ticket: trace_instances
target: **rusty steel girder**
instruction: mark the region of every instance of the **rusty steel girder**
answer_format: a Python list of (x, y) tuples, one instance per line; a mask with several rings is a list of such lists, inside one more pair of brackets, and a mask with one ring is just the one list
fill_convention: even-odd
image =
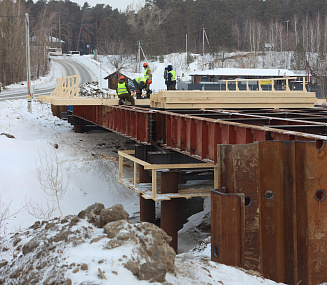
[(86, 120), (94, 123), (106, 129), (113, 131), (122, 135), (126, 137), (134, 140), (140, 143), (147, 144), (151, 144), (152, 140), (152, 120), (153, 113), (141, 108), (133, 108), (121, 106), (108, 106), (101, 105), (97, 106), (74, 106), (73, 113), (76, 116), (82, 118)]
[[(113, 131), (144, 144), (160, 144), (165, 147), (205, 161), (217, 162), (217, 144), (244, 144), (262, 141), (316, 141), (318, 145), (322, 145), (323, 141), (327, 140), (327, 124), (319, 121), (327, 115), (324, 108), (319, 115), (312, 112), (305, 114), (292, 110), (292, 119), (275, 118), (276, 114), (271, 111), (265, 118), (262, 114), (250, 114), (223, 110), (197, 111), (187, 111), (192, 114), (172, 112), (135, 107), (119, 106), (101, 106), (74, 106), (74, 115)], [(317, 121), (310, 120), (306, 121), (305, 117), (317, 119)], [(257, 124), (252, 123), (257, 120)]]
[[(239, 123), (226, 120), (214, 119), (182, 114), (161, 111), (156, 113), (156, 117), (160, 117), (160, 122), (163, 122), (161, 126), (157, 124), (158, 133), (164, 133), (162, 137), (163, 142), (162, 146), (191, 155), (203, 160), (207, 160), (213, 162), (217, 162), (217, 153), (216, 149), (217, 144), (244, 144), (262, 141), (278, 140), (287, 141), (299, 140), (302, 141), (316, 141), (320, 144), (327, 139), (327, 136), (311, 133), (289, 130), (283, 130), (282, 127), (278, 128)], [(313, 124), (309, 121), (307, 127), (317, 128), (317, 126), (326, 129), (326, 124)], [(302, 120), (301, 124), (305, 124)], [(166, 129), (162, 132), (162, 128)]]
[(286, 141), (282, 142), (267, 141), (245, 145), (222, 145), (218, 147), (220, 171), (220, 186), (224, 187), (227, 193), (212, 192), (211, 224), (212, 250), (212, 260), (261, 272), (265, 277), (289, 284), (319, 284), (327, 281), (327, 202), (326, 198), (327, 188), (327, 178), (325, 171), (327, 164), (327, 146), (323, 145), (319, 148), (315, 142)]

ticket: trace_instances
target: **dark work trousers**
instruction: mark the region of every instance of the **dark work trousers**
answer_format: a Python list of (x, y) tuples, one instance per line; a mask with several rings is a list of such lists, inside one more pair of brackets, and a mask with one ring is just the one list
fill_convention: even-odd
[(141, 99), (142, 97), (141, 98), (142, 92), (142, 90), (139, 85), (134, 78), (133, 82), (134, 88), (135, 86), (136, 97), (137, 99)]
[(119, 105), (124, 105), (124, 102), (125, 100), (131, 102), (131, 105), (135, 106), (135, 101), (133, 97), (133, 96), (128, 93), (123, 93), (125, 94), (122, 94), (118, 96), (119, 98)]
[(167, 85), (167, 90), (176, 90), (176, 82), (177, 81), (173, 82)]

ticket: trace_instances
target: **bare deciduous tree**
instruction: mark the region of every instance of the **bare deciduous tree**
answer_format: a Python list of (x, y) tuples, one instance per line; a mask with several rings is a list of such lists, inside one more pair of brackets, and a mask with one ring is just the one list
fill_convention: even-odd
[(11, 205), (11, 202), (7, 204), (8, 203), (4, 203), (1, 196), (0, 197), (0, 237), (6, 235), (6, 229), (7, 231), (6, 225), (10, 219), (15, 217), (18, 214), (24, 210), (24, 207), (21, 208), (17, 210), (13, 213), (11, 213), (10, 209)]
[(60, 207), (60, 200), (64, 197), (67, 188), (68, 182), (65, 184), (63, 181), (63, 174), (61, 168), (60, 163), (56, 154), (52, 157), (45, 154), (39, 154), (39, 161), (37, 167), (37, 177), (44, 194), (45, 198), (45, 202), (26, 201), (26, 205), (29, 213), (36, 217), (46, 219), (50, 217), (57, 208), (62, 216), (63, 214)]

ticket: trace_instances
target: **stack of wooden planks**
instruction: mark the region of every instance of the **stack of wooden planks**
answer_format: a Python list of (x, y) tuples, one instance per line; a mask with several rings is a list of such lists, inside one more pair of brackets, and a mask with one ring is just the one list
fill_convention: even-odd
[(297, 91), (214, 91), (206, 91), (172, 90), (163, 90), (155, 94), (151, 94), (150, 107), (154, 108), (171, 109), (184, 109), (219, 108), (237, 109), (240, 108), (313, 108), (317, 101), (315, 92)]

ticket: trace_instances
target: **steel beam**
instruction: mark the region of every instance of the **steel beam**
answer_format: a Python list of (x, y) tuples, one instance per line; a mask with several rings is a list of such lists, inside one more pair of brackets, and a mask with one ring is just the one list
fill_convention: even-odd
[[(155, 224), (155, 202), (151, 199), (144, 199), (141, 194), (139, 195), (140, 199), (140, 221), (150, 222), (151, 223)], [(144, 169), (143, 165), (139, 165), (138, 168), (138, 173), (139, 183), (151, 183), (152, 179), (150, 171)], [(151, 146), (137, 145), (135, 148), (135, 157), (140, 159), (146, 161), (147, 156), (147, 152)]]
[[(135, 107), (119, 106), (74, 106), (74, 115), (78, 116), (143, 144), (161, 144), (162, 146), (205, 161), (217, 162), (216, 144), (244, 144), (262, 141), (276, 140), (291, 141), (295, 140), (306, 141), (316, 141), (320, 144), (327, 139), (325, 130), (327, 123), (319, 122), (319, 118), (326, 117), (327, 110), (323, 108), (296, 110), (289, 110), (284, 113), (271, 110), (261, 110), (261, 114), (256, 110), (243, 110), (242, 112), (221, 110), (197, 110), (189, 111), (191, 115), (172, 112)], [(230, 118), (225, 120), (200, 117), (196, 115), (207, 113), (221, 115)], [(281, 114), (291, 114), (293, 119), (277, 118)], [(305, 121), (306, 116), (311, 118), (317, 116), (317, 121), (310, 120)], [(229, 120), (234, 119), (239, 120), (239, 122)], [(270, 125), (260, 125), (264, 122)]]
[[(177, 253), (178, 246), (178, 199), (172, 199), (168, 201), (161, 201), (161, 227), (168, 235), (172, 237), (172, 241), (170, 242), (170, 246), (172, 246)], [(178, 172), (171, 171), (167, 172), (161, 172), (161, 194), (170, 193), (178, 193), (178, 186), (179, 176)]]

